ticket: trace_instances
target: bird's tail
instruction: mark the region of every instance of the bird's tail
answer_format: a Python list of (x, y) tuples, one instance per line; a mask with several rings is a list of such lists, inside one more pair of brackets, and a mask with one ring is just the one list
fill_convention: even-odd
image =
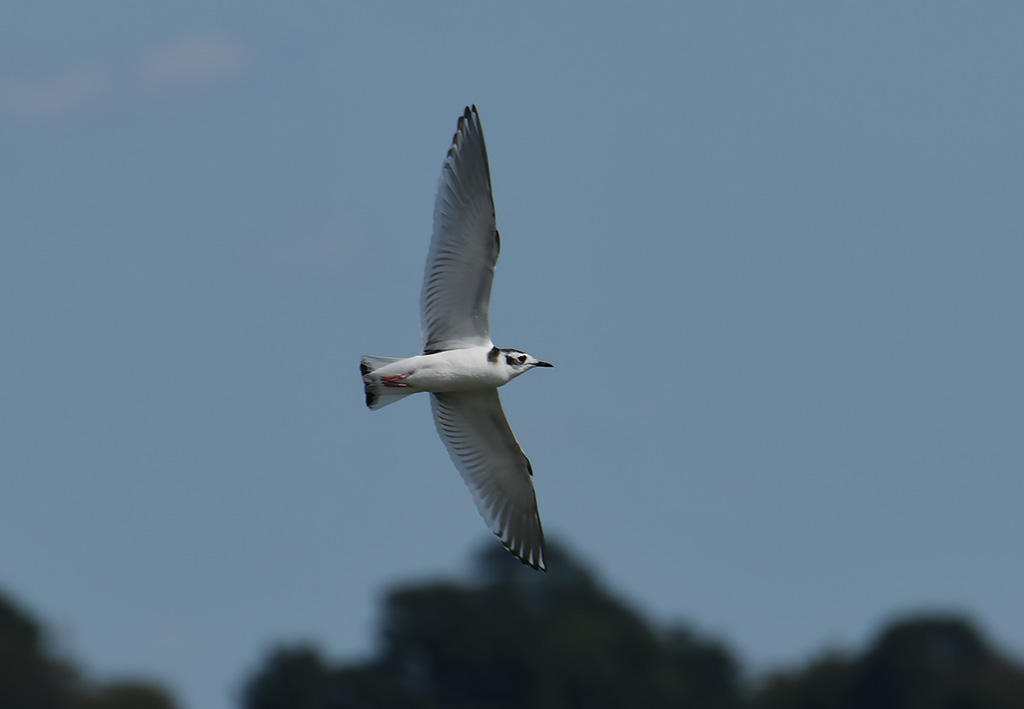
[(408, 389), (397, 387), (386, 387), (379, 377), (374, 374), (376, 370), (388, 364), (398, 361), (401, 358), (390, 358), (371, 356), (364, 356), (361, 361), (360, 368), (365, 390), (366, 404), (371, 410), (376, 410), (401, 399), (414, 392)]

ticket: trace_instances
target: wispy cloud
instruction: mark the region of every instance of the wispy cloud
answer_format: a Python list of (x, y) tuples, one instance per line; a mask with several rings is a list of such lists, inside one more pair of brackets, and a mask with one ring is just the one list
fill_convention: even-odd
[(112, 88), (109, 74), (95, 66), (70, 67), (37, 76), (0, 79), (0, 110), (9, 115), (23, 119), (31, 119), (72, 112), (86, 106), (98, 103)]
[(131, 57), (125, 62), (82, 61), (52, 67), (47, 70), (21, 71), (9, 62), (0, 75), (0, 114), (26, 121), (74, 115), (92, 109), (147, 100), (158, 94), (176, 98), (193, 89), (230, 82), (244, 76), (251, 64), (251, 52), (235, 39), (207, 32), (190, 32), (176, 37)]
[(138, 67), (138, 76), (145, 85), (158, 88), (195, 85), (222, 81), (244, 73), (249, 61), (248, 52), (238, 43), (230, 39), (206, 33), (194, 33), (180, 37), (165, 45), (157, 48), (142, 57)]

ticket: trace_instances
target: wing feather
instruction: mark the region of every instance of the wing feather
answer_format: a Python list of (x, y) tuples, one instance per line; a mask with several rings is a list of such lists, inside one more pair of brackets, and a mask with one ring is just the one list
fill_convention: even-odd
[(443, 167), (435, 203), (433, 231), (421, 295), (421, 328), (426, 352), (431, 352), (490, 344), (489, 323), (489, 303), (494, 272), (501, 244), (497, 231), (486, 147), (478, 113), (474, 106), (464, 110)]
[(453, 461), (472, 493), (478, 509), (488, 525), (512, 554), (525, 564), (545, 571), (545, 542), (532, 479), (532, 466), (520, 447), (505, 417), (497, 389), (479, 391), (436, 393), (431, 396), (433, 413), (437, 429)]

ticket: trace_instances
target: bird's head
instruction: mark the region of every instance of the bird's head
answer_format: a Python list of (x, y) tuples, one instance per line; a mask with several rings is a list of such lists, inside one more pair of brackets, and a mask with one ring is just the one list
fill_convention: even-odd
[(493, 360), (509, 369), (511, 379), (527, 371), (536, 367), (554, 367), (550, 363), (542, 361), (526, 353), (519, 350), (518, 349), (501, 349), (496, 353), (492, 350)]

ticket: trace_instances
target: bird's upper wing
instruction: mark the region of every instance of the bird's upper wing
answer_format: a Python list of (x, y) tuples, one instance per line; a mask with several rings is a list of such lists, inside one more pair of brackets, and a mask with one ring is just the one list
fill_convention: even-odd
[(433, 231), (421, 296), (421, 327), (426, 353), (490, 344), (489, 321), (489, 303), (494, 272), (500, 248), (500, 242), (496, 226), (487, 153), (478, 113), (475, 106), (464, 110), (443, 167), (435, 203)]
[(431, 398), (436, 427), (454, 463), (472, 492), (479, 511), (491, 529), (520, 561), (536, 569), (545, 570), (545, 543), (532, 480), (532, 466), (520, 447), (504, 415), (497, 389), (478, 391), (435, 393)]

